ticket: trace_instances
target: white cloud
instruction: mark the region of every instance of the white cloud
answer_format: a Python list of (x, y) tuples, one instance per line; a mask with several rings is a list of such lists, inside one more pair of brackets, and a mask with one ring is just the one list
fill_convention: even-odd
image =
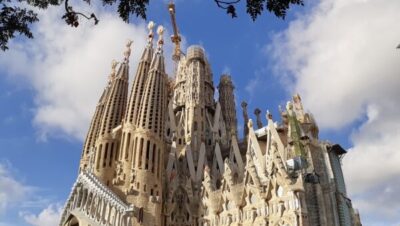
[(33, 88), (35, 94), (34, 119), (34, 124), (38, 129), (40, 138), (45, 138), (49, 136), (65, 136), (83, 139), (99, 96), (106, 83), (112, 59), (122, 60), (126, 42), (129, 38), (134, 41), (131, 58), (131, 64), (130, 74), (133, 75), (139, 58), (144, 47), (147, 36), (147, 31), (144, 23), (136, 24), (128, 24), (124, 22), (114, 13), (106, 12), (101, 6), (96, 9), (88, 9), (82, 6), (85, 12), (96, 11), (100, 21), (99, 25), (94, 26), (92, 21), (81, 20), (79, 28), (73, 28), (65, 24), (61, 17), (64, 12), (62, 7), (53, 7), (45, 11), (40, 11), (40, 22), (33, 27), (35, 38), (31, 40), (14, 40), (10, 45), (10, 50), (4, 53), (0, 57), (1, 70), (19, 82), (24, 81)]
[[(258, 71), (256, 71), (253, 77), (250, 78), (247, 82), (244, 88), (244, 90), (248, 93), (249, 97), (249, 98), (248, 102), (252, 102), (254, 96), (257, 95), (265, 84), (264, 78), (262, 73)], [(239, 103), (238, 101), (237, 103)]]
[(54, 226), (59, 224), (59, 222), (61, 215), (62, 211), (62, 207), (59, 205), (55, 205), (53, 204), (48, 206), (48, 207), (44, 209), (38, 214), (37, 215), (28, 213), (22, 213), (21, 215), (26, 222), (33, 226)]
[(33, 193), (34, 188), (24, 184), (20, 181), (14, 178), (9, 165), (10, 164), (0, 163), (0, 216), (6, 212), (10, 208), (14, 207), (23, 203), (26, 199), (28, 197)]
[(400, 51), (395, 48), (400, 42), (400, 32), (398, 28), (400, 2), (396, 0), (379, 1), (373, 0), (326, 0), (320, 2), (309, 14), (303, 15), (291, 22), (289, 28), (275, 37), (273, 44), (268, 47), (269, 52), (275, 57), (277, 64), (277, 72), (290, 93), (300, 92), (307, 108), (315, 115), (321, 128), (338, 130), (346, 126), (356, 126), (361, 123), (354, 131), (351, 137), (353, 145), (344, 159), (344, 171), (347, 183), (347, 187), (356, 207), (359, 207), (366, 225), (395, 225), (400, 209), (400, 198), (399, 191), (400, 165), (400, 155), (398, 149), (400, 145), (400, 107), (399, 103), (400, 89)]
[(256, 76), (254, 77), (248, 81), (248, 82), (245, 87), (245, 89), (249, 94), (252, 97), (253, 96), (260, 81), (260, 77), (258, 76)]

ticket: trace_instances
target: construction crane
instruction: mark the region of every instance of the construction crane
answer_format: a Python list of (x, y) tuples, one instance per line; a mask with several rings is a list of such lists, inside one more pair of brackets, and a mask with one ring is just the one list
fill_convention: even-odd
[(175, 12), (175, 5), (173, 1), (171, 1), (168, 6), (168, 10), (169, 10), (173, 27), (174, 33), (171, 37), (171, 41), (175, 44), (175, 47), (174, 52), (172, 58), (175, 63), (178, 63), (180, 59), (181, 51), (180, 47), (181, 37), (180, 37), (176, 21)]

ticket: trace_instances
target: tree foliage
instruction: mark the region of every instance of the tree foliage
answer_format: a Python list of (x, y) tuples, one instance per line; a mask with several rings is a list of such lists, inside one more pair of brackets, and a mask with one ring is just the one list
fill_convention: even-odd
[[(258, 16), (262, 14), (265, 9), (274, 14), (279, 18), (285, 19), (286, 13), (288, 9), (289, 9), (291, 5), (302, 5), (304, 4), (303, 0), (246, 0), (246, 11), (250, 16), (254, 20), (256, 20)], [(226, 13), (232, 16), (232, 18), (237, 17), (236, 10), (236, 5), (240, 3), (245, 0), (214, 0), (218, 7), (226, 10)]]
[(16, 2), (9, 0), (0, 0), (0, 49), (7, 50), (8, 48), (7, 44), (10, 39), (14, 38), (16, 33), (23, 35), (29, 38), (33, 38), (33, 35), (29, 28), (29, 25), (34, 22), (38, 21), (37, 14), (33, 10), (22, 7), (18, 5), (27, 4), (42, 9), (46, 8), (50, 5), (58, 5), (57, 0), (19, 0)]
[[(63, 0), (0, 0), (0, 48), (7, 51), (9, 40), (15, 37), (16, 33), (30, 38), (34, 38), (29, 26), (33, 23), (39, 20), (36, 12), (26, 6), (32, 6), (37, 8), (44, 9), (51, 5), (61, 5)], [(279, 18), (284, 19), (287, 11), (291, 5), (303, 5), (303, 0), (246, 0), (246, 11), (254, 21), (266, 10), (274, 14)], [(118, 13), (124, 22), (129, 22), (131, 15), (144, 19), (146, 19), (147, 8), (149, 4), (149, 0), (101, 0), (104, 5), (111, 5), (118, 4)], [(69, 4), (68, 0), (64, 0), (65, 9), (65, 13), (62, 18), (69, 25), (75, 27), (79, 26), (78, 18), (83, 17), (87, 19), (93, 19), (96, 25), (99, 21), (93, 12), (89, 16), (74, 10)], [(214, 0), (217, 6), (225, 10), (232, 18), (237, 17), (236, 6), (245, 0)], [(82, 0), (90, 4), (91, 0)]]

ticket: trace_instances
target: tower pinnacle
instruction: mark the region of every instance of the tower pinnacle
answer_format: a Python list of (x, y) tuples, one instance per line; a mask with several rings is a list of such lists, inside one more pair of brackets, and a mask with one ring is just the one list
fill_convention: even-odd
[(109, 80), (111, 80), (115, 77), (116, 73), (116, 68), (119, 63), (120, 62), (117, 62), (114, 58), (111, 63), (111, 73), (109, 77)]
[[(147, 26), (148, 30), (148, 37), (147, 44), (143, 52), (139, 62), (132, 86), (129, 100), (128, 107), (125, 114), (125, 122), (132, 124), (132, 126), (136, 126), (137, 119), (138, 115), (139, 107), (141, 101), (144, 88), (148, 73), (150, 69), (150, 65), (154, 54), (153, 45), (153, 40), (154, 36), (153, 29), (155, 25), (154, 21), (150, 21)], [(133, 133), (129, 128), (125, 133)]]
[(156, 24), (152, 21), (151, 20), (148, 24), (147, 29), (149, 30), (147, 44), (148, 42), (148, 46), (151, 46), (153, 41), (154, 34), (153, 33), (153, 29), (155, 25)]
[(164, 43), (163, 35), (164, 33), (164, 27), (160, 25), (159, 27), (158, 25), (157, 31), (158, 37), (157, 50), (160, 51), (161, 51), (162, 48)]
[(126, 49), (124, 53), (124, 61), (125, 63), (129, 63), (129, 59), (131, 52), (131, 48), (130, 48), (133, 42), (132, 40), (128, 40), (126, 45)]

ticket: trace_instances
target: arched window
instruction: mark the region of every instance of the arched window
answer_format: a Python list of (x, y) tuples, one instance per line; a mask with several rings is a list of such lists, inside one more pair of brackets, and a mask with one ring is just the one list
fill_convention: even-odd
[(79, 221), (73, 214), (68, 221), (63, 225), (66, 226), (79, 226), (80, 224), (79, 225)]

